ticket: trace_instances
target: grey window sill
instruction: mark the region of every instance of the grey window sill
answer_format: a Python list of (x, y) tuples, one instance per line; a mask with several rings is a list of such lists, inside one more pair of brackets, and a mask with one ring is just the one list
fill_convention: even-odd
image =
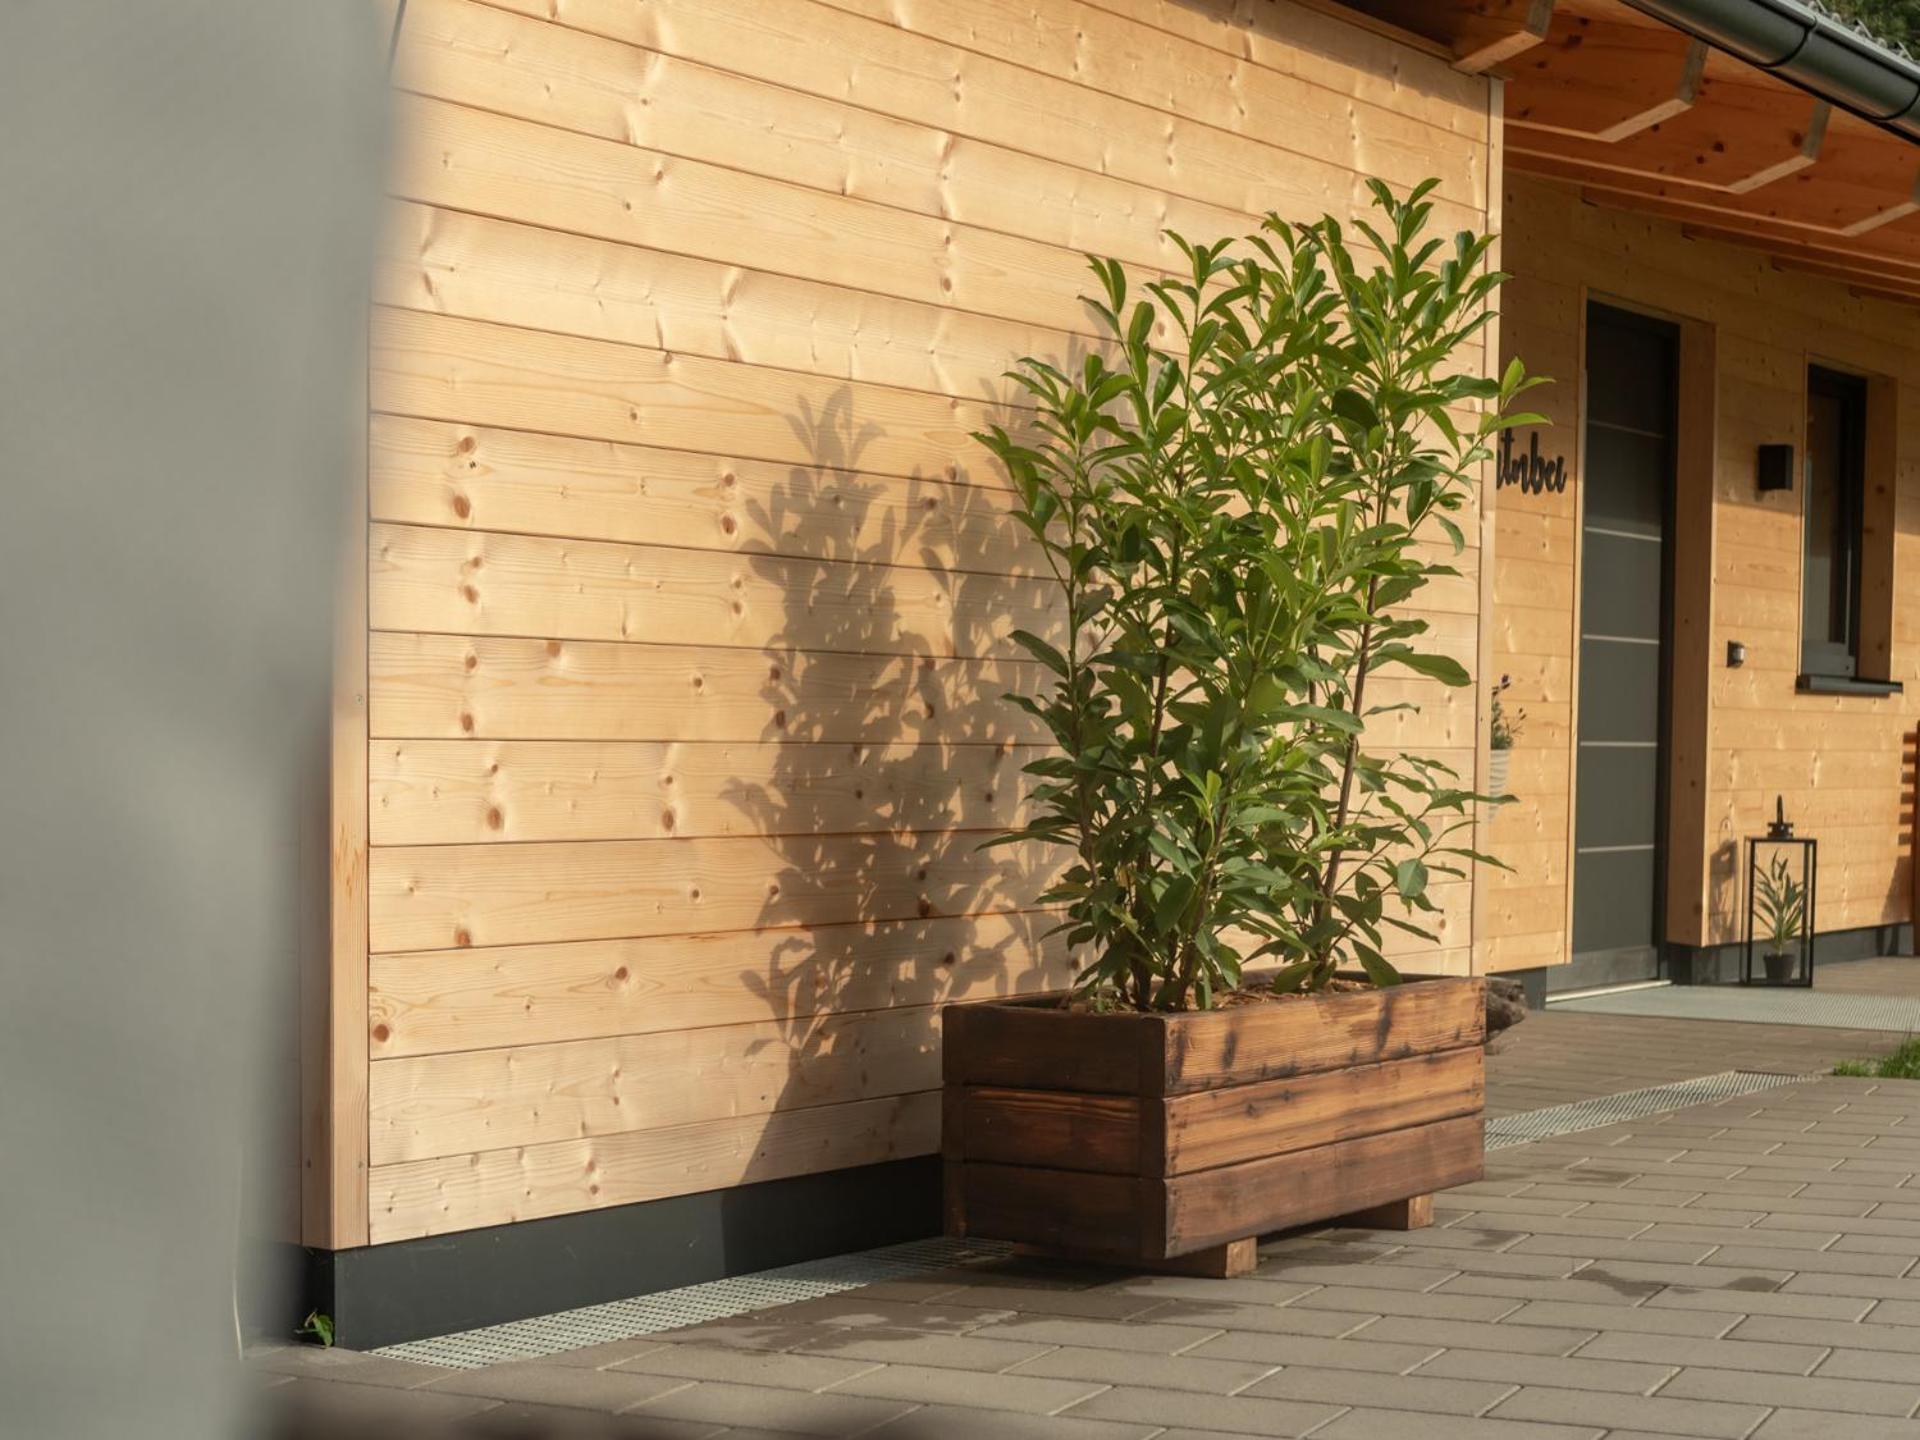
[(1842, 695), (1885, 696), (1904, 693), (1902, 682), (1803, 673), (1797, 677), (1796, 688), (1801, 693)]

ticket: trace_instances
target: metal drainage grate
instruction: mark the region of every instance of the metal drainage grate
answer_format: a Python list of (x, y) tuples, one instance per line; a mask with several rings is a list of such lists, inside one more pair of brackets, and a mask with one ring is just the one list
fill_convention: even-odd
[(1486, 1122), (1485, 1143), (1489, 1151), (1534, 1141), (1603, 1127), (1627, 1120), (1786, 1086), (1820, 1077), (1730, 1071), (1719, 1074), (1495, 1118)]
[(858, 1288), (878, 1282), (914, 1278), (955, 1266), (1004, 1258), (1013, 1247), (986, 1241), (961, 1241), (941, 1238), (849, 1254), (449, 1335), (396, 1344), (374, 1353), (453, 1369), (476, 1369), (506, 1361), (532, 1359), (604, 1343), (646, 1336)]

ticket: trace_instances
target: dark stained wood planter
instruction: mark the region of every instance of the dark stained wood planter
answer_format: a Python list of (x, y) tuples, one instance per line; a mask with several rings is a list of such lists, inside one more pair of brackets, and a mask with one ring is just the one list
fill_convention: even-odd
[(1297, 1001), (1170, 1015), (1076, 1013), (1045, 1001), (949, 1005), (943, 1010), (945, 1079), (943, 1140), (948, 1234), (1018, 1242), (1071, 1254), (1151, 1263), (1239, 1246), (1238, 1256), (1251, 1258), (1250, 1236), (1412, 1201), (1415, 1224), (1421, 1196), (1482, 1177), (1484, 980), (1447, 978)]

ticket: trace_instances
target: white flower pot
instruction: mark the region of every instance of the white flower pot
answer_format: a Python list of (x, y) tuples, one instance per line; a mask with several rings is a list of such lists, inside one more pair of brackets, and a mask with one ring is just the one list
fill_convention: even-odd
[(1494, 797), (1504, 796), (1508, 793), (1507, 788), (1512, 751), (1508, 749), (1491, 750), (1488, 779), (1488, 794)]

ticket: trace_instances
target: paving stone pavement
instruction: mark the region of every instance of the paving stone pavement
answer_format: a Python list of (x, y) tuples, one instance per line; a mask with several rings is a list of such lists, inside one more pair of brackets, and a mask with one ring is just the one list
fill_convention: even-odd
[(281, 1349), (258, 1358), (273, 1436), (465, 1435), (550, 1440), (804, 1435), (902, 1440), (1220, 1440), (1231, 1436), (1364, 1440), (1648, 1440), (1659, 1436), (1767, 1440), (1920, 1440), (1920, 1084), (1830, 1078), (1495, 1152), (1485, 1180), (1438, 1197), (1435, 1227), (1409, 1234), (1335, 1227), (1266, 1241), (1256, 1275), (1235, 1281), (1136, 1275), (1029, 1261), (997, 1263), (880, 1285), (567, 1355), (461, 1373), (339, 1352)]

